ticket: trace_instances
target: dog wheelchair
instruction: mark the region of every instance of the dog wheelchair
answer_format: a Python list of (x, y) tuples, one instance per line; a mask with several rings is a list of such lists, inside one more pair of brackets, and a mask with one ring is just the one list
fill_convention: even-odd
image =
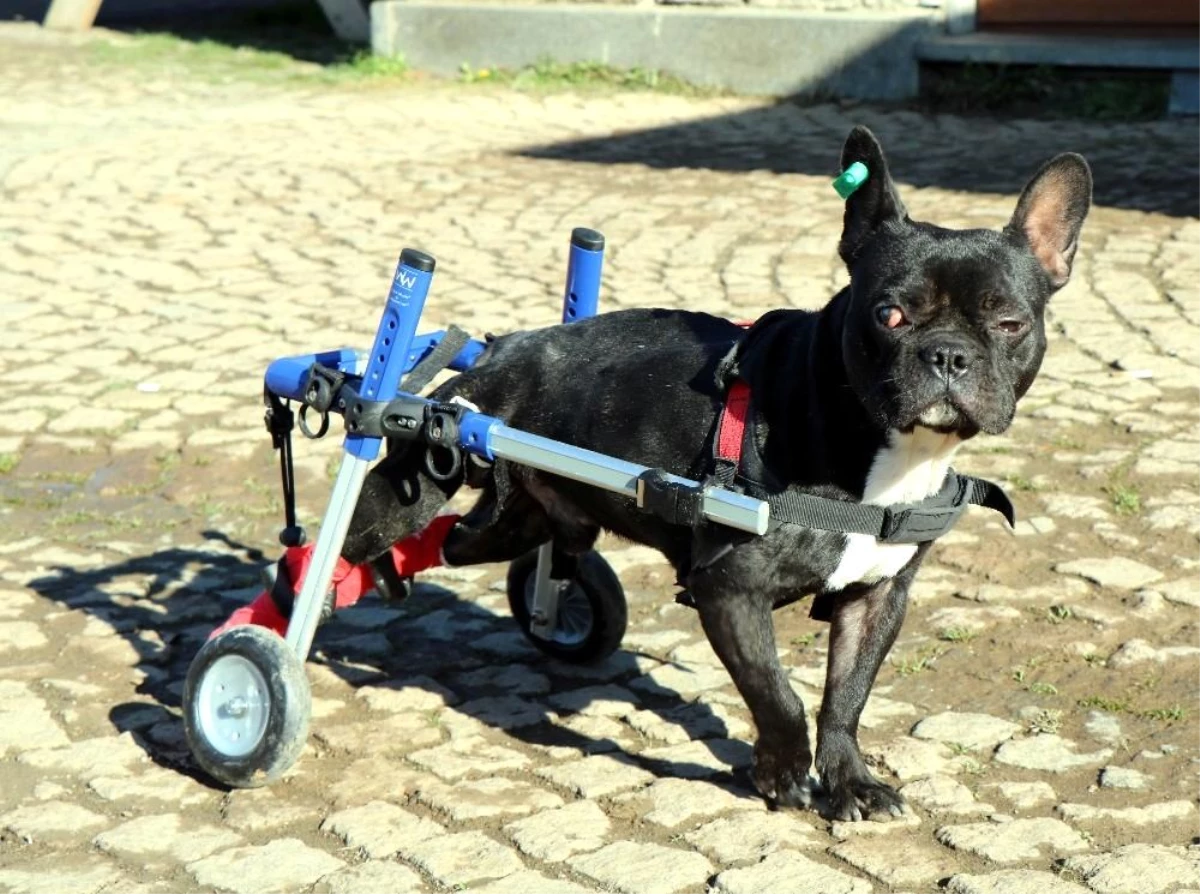
[[(444, 480), (461, 473), (463, 464), (507, 460), (632, 497), (645, 510), (676, 518), (684, 513), (761, 536), (769, 529), (770, 503), (718, 486), (700, 483), (516, 429), (467, 405), (438, 403), (417, 394), (439, 369), (467, 370), (483, 355), (487, 345), (455, 329), (418, 335), (416, 331), (433, 276), (435, 259), (422, 251), (403, 250), (369, 354), (347, 348), (277, 359), (266, 370), (264, 395), (268, 428), (280, 457), (286, 524), (279, 538), (287, 550), (274, 583), (250, 605), (239, 609), (212, 634), (191, 663), (183, 691), (184, 731), (196, 762), (212, 777), (232, 787), (248, 788), (273, 783), (295, 763), (306, 741), (312, 700), (304, 666), (322, 617), (372, 589), (392, 595), (410, 585), (413, 574), (438, 564), (440, 545), (458, 517), (445, 515), (392, 548), (395, 574), (347, 564), (340, 555), (366, 475), (385, 442), (419, 444), (425, 451), (426, 472)], [(511, 613), (529, 642), (548, 655), (570, 663), (602, 660), (619, 646), (628, 617), (624, 593), (612, 568), (594, 550), (573, 563), (558, 563), (552, 543), (510, 563), (506, 587)], [(291, 432), (297, 420), (290, 403), (300, 404), (299, 425), (306, 436), (320, 437), (328, 431), (330, 415), (342, 416), (345, 430), (342, 460), (315, 544), (310, 546), (295, 516)], [(596, 231), (578, 227), (571, 236), (562, 321), (565, 325), (596, 315), (605, 240)], [(320, 417), (315, 432), (307, 422), (309, 412)]]

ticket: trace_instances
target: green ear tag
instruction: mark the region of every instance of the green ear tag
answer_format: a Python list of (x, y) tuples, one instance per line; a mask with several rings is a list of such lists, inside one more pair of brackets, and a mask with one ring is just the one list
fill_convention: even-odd
[(869, 177), (868, 167), (861, 162), (854, 162), (838, 177), (832, 183), (834, 189), (843, 200), (848, 199)]

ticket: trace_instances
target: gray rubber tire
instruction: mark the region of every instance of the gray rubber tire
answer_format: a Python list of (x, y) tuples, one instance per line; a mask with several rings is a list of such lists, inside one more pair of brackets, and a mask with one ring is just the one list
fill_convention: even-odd
[(297, 760), (306, 742), (311, 712), (311, 693), (304, 666), (279, 635), (263, 627), (247, 625), (230, 629), (204, 644), (190, 666), (183, 693), (185, 735), (197, 764), (215, 780), (235, 788), (255, 788), (278, 780)]
[(582, 664), (599, 662), (618, 649), (626, 629), (628, 609), (624, 592), (619, 580), (607, 562), (595, 550), (584, 554), (579, 560), (577, 573), (560, 599), (560, 613), (566, 602), (571, 613), (560, 615), (559, 624), (550, 640), (536, 634), (531, 630), (531, 614), (537, 565), (537, 550), (511, 562), (507, 577), (507, 592), (511, 613), (524, 634), (534, 646), (547, 655), (568, 663)]

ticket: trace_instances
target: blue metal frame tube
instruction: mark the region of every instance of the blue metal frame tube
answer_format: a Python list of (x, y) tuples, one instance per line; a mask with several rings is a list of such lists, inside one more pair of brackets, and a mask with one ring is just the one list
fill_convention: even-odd
[(604, 237), (597, 231), (580, 227), (572, 231), (569, 253), (568, 269), (563, 308), (562, 321), (568, 323), (595, 316), (597, 312), (604, 252)]
[[(419, 251), (407, 248), (402, 251), (380, 322), (359, 393), (366, 400), (390, 400), (397, 394), (400, 380), (406, 366), (410, 349), (429, 289), (435, 265), (434, 257)], [(348, 454), (370, 461), (378, 457), (382, 439), (348, 433), (344, 447)]]

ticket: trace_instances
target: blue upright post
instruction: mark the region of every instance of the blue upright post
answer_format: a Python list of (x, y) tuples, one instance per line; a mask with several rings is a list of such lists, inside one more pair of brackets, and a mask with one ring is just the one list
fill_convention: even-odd
[(572, 231), (562, 321), (568, 323), (594, 316), (597, 312), (605, 241), (603, 235), (594, 230), (580, 227)]
[[(344, 455), (321, 526), (309, 569), (295, 602), (286, 637), (289, 646), (302, 661), (306, 659), (318, 626), (323, 606), (370, 463), (378, 456), (382, 439), (349, 433), (344, 441)], [(365, 400), (389, 400), (395, 396), (430, 285), (435, 265), (434, 258), (422, 252), (406, 248), (401, 255), (363, 378), (360, 394)]]

